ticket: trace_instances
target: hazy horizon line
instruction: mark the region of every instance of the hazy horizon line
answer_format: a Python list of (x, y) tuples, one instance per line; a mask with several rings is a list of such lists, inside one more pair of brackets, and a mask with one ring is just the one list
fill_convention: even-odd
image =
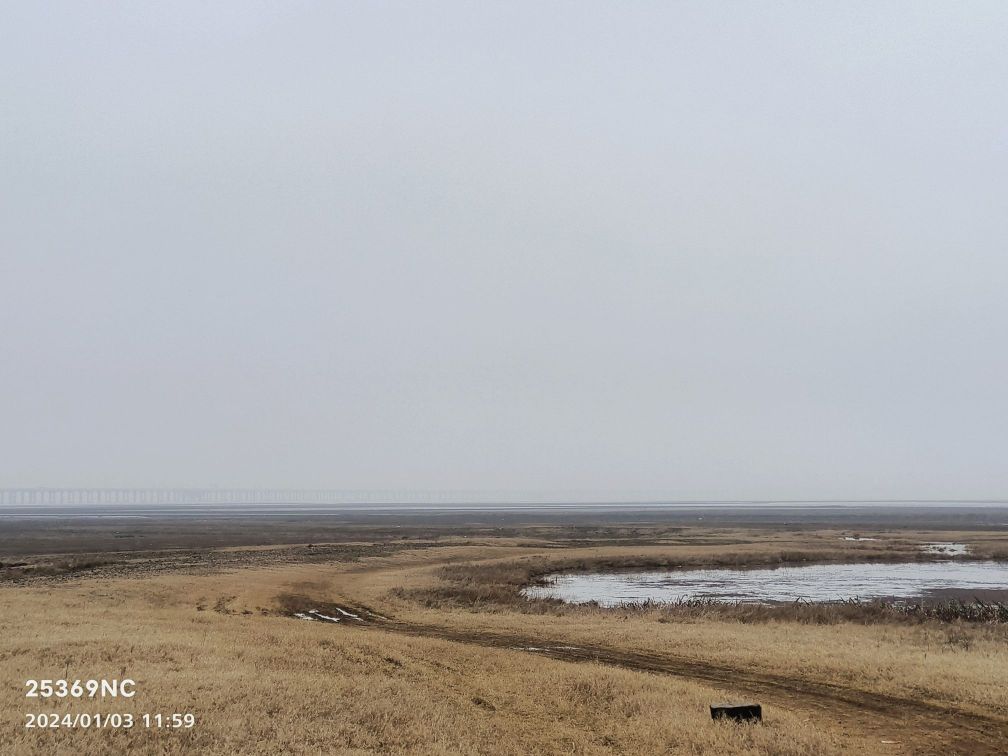
[(238, 502), (234, 503), (280, 503), (278, 499), (300, 497), (319, 497), (299, 500), (290, 503), (351, 503), (356, 500), (367, 499), (366, 503), (403, 500), (407, 503), (515, 503), (572, 503), (631, 504), (638, 503), (693, 504), (910, 503), (1008, 503), (1008, 496), (935, 497), (931, 496), (867, 497), (713, 497), (676, 495), (653, 490), (527, 489), (478, 489), (466, 488), (432, 489), (346, 488), (313, 487), (198, 485), (169, 486), (0, 486), (0, 502), (12, 496), (38, 494), (61, 495), (176, 495), (185, 497), (216, 496), (218, 501), (209, 503), (224, 503), (220, 497), (259, 497), (260, 501)]

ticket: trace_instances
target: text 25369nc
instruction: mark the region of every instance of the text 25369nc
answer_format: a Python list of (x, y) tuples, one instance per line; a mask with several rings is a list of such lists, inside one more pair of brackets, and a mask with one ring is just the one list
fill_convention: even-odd
[(30, 679), (25, 682), (25, 698), (74, 698), (78, 699), (91, 698), (132, 698), (136, 693), (135, 682), (130, 678), (109, 680), (103, 679), (70, 680), (62, 679)]

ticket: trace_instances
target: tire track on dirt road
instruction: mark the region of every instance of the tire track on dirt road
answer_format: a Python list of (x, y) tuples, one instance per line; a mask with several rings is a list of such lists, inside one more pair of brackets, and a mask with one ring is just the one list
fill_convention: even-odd
[(561, 641), (509, 633), (464, 631), (443, 626), (408, 622), (377, 615), (364, 608), (331, 604), (321, 604), (331, 614), (352, 613), (363, 618), (351, 626), (493, 648), (516, 650), (570, 663), (598, 663), (641, 672), (670, 675), (704, 683), (724, 690), (728, 697), (747, 696), (772, 707), (777, 707), (808, 717), (813, 724), (820, 723), (877, 742), (879, 753), (952, 754), (971, 754), (989, 756), (1008, 753), (1008, 719), (969, 712), (929, 702), (857, 689), (820, 681), (798, 678), (682, 657), (661, 655), (597, 645), (561, 645)]

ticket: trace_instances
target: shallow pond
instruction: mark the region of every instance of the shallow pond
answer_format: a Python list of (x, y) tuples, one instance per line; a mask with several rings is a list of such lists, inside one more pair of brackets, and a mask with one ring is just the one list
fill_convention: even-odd
[(824, 601), (857, 598), (909, 598), (956, 595), (968, 598), (974, 593), (989, 598), (1003, 598), (1000, 593), (1008, 590), (1008, 562), (958, 561), (884, 564), (879, 563), (819, 565), (765, 569), (712, 569), (651, 572), (553, 575), (547, 585), (524, 588), (523, 594), (531, 598), (557, 598), (569, 603), (597, 602), (604, 607), (644, 601), (671, 602), (692, 598), (750, 602), (789, 602), (797, 600)]

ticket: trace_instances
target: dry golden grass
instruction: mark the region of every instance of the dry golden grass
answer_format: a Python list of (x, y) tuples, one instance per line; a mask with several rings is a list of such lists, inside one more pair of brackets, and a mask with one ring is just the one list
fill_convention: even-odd
[[(861, 542), (845, 546), (834, 532), (764, 535), (704, 531), (694, 544), (679, 536), (673, 544), (570, 548), (516, 541), (444, 545), (329, 565), (298, 564), (203, 575), (162, 574), (143, 578), (90, 579), (0, 586), (0, 671), (5, 684), (0, 753), (202, 752), (213, 753), (754, 753), (777, 754), (949, 752), (938, 732), (902, 725), (900, 715), (847, 704), (841, 712), (773, 688), (765, 726), (715, 725), (705, 707), (731, 693), (731, 686), (602, 665), (556, 661), (502, 642), (605, 647), (660, 660), (688, 659), (695, 663), (835, 687), (851, 695), (885, 695), (1008, 718), (1008, 644), (1002, 629), (959, 625), (817, 625), (785, 620), (745, 623), (722, 617), (668, 618), (659, 614), (580, 609), (550, 613), (519, 612), (502, 603), (425, 607), (410, 592), (436, 589), (477, 561), (490, 574), (513, 567), (607, 560), (771, 559), (785, 550), (815, 554), (863, 549)], [(198, 724), (188, 732), (24, 730), (24, 715), (30, 711), (194, 712)], [(371, 608), (407, 627), (441, 629), (473, 641), (464, 643), (371, 627), (301, 621), (280, 614), (283, 594)], [(25, 678), (128, 677), (137, 679), (137, 696), (126, 703), (30, 702), (23, 697)], [(954, 536), (898, 533), (872, 550), (910, 550), (918, 540), (956, 540)], [(1003, 549), (997, 537), (972, 535), (971, 542)], [(493, 635), (494, 647), (475, 645)]]
[[(385, 611), (418, 623), (449, 626), (475, 633), (498, 632), (524, 633), (558, 644), (611, 644), (634, 652), (657, 653), (817, 680), (826, 683), (856, 684), (861, 690), (957, 706), (970, 711), (992, 711), (1008, 717), (1008, 690), (1001, 681), (1008, 678), (1008, 627), (941, 623), (905, 625), (847, 623), (824, 625), (775, 618), (755, 624), (730, 616), (670, 617), (666, 611), (626, 612), (588, 607), (550, 606), (545, 613), (509, 608), (506, 602), (523, 576), (578, 566), (648, 564), (655, 562), (764, 564), (778, 561), (780, 540), (760, 539), (751, 544), (731, 547), (698, 546), (576, 549), (481, 560), (475, 569), (464, 563), (434, 569), (406, 568), (386, 577), (383, 588), (396, 584), (383, 594)], [(450, 578), (475, 574), (487, 580), (464, 585), (462, 595), (483, 596), (473, 607), (446, 603), (429, 608), (412, 597), (454, 591)], [(808, 538), (801, 554), (843, 561), (832, 537)], [(877, 559), (884, 556), (885, 542), (870, 547)], [(918, 541), (901, 534), (895, 548)], [(855, 543), (852, 550), (863, 551), (863, 544)], [(377, 591), (367, 597), (378, 601)]]
[[(127, 581), (101, 586), (79, 584), (0, 591), (0, 632), (6, 640), (0, 662), (6, 689), (0, 751), (11, 753), (205, 752), (210, 753), (346, 752), (395, 753), (699, 753), (814, 754), (861, 750), (864, 743), (821, 730), (800, 717), (771, 707), (765, 727), (711, 724), (705, 706), (721, 695), (697, 683), (600, 666), (575, 665), (542, 659), (518, 650), (493, 649), (273, 616), (197, 611), (193, 602), (231, 588), (228, 576)], [(23, 715), (28, 711), (194, 712), (197, 726), (184, 732), (24, 730)], [(63, 677), (66, 670), (75, 678), (133, 676), (139, 693), (127, 704), (27, 703), (20, 688), (25, 678)], [(289, 581), (273, 574), (273, 581), (307, 587), (302, 574)]]

